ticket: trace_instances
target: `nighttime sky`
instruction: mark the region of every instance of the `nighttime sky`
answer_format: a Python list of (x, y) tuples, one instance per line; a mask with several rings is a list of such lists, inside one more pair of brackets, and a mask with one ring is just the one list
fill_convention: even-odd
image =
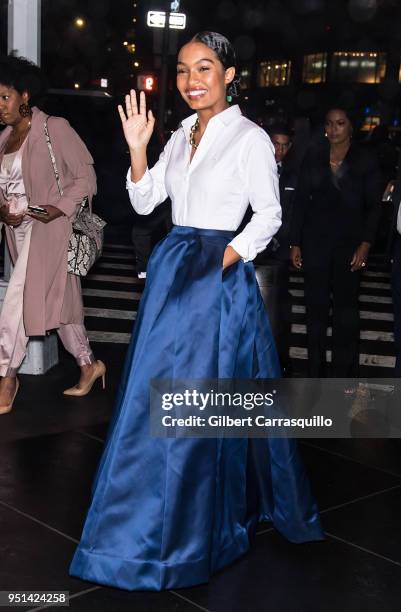
[[(401, 3), (395, 0), (202, 0), (181, 0), (180, 11), (187, 14), (187, 30), (178, 33), (177, 45), (181, 44), (199, 29), (219, 30), (233, 40), (240, 60), (247, 61), (270, 56), (285, 57), (298, 52), (369, 47), (373, 49), (382, 47), (399, 54), (401, 47)], [(54, 86), (70, 86), (75, 81), (86, 83), (91, 79), (109, 74), (117, 81), (134, 72), (133, 62), (137, 60), (143, 70), (153, 69), (153, 31), (146, 26), (146, 12), (151, 9), (163, 9), (165, 0), (42, 0), (43, 22), (43, 64)], [(135, 56), (131, 55), (123, 45), (124, 39), (136, 44)], [(78, 16), (84, 17), (86, 26), (80, 30), (74, 26), (74, 18)]]

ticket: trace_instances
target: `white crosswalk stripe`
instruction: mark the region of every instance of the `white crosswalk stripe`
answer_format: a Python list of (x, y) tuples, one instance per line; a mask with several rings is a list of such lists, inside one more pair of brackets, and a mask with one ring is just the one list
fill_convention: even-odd
[(100, 308), (96, 308), (84, 307), (85, 317), (94, 317), (115, 319), (119, 319), (136, 320), (136, 312), (134, 311), (119, 310)]
[[(361, 330), (360, 335), (361, 340), (379, 341), (390, 342), (394, 342), (394, 336), (393, 332), (389, 332), (366, 330)], [(302, 324), (292, 324), (291, 329), (292, 333), (297, 334), (307, 334), (306, 325)], [(332, 328), (328, 326), (327, 335), (332, 337)]]
[[(380, 312), (373, 312), (360, 310), (360, 315), (361, 319), (381, 321), (387, 321), (394, 322), (394, 317), (392, 313)], [(306, 310), (304, 305), (292, 305), (292, 314), (305, 314)]]
[[(395, 364), (395, 357), (389, 356), (374, 355), (361, 353), (359, 361), (360, 365), (370, 366), (374, 366), (382, 368), (394, 368)], [(307, 349), (300, 347), (290, 347), (290, 357), (295, 359), (307, 360)], [(326, 358), (328, 362), (331, 362), (331, 351), (327, 350), (326, 353)]]
[(88, 331), (88, 335), (90, 342), (104, 342), (122, 344), (128, 344), (132, 335), (128, 333), (109, 332), (95, 331)]

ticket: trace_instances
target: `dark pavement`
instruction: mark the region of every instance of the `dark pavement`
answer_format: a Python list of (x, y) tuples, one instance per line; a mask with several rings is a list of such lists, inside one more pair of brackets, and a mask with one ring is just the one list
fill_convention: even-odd
[[(127, 297), (126, 292), (140, 292), (143, 285), (135, 279), (130, 248), (108, 247), (105, 256), (84, 283), (85, 307), (92, 309), (88, 325), (96, 356), (107, 363), (107, 387), (104, 393), (98, 384), (86, 398), (66, 398), (60, 392), (75, 382), (78, 372), (71, 358), (63, 352), (59, 364), (44, 376), (21, 376), (21, 389), (11, 413), (0, 417), (1, 464), (0, 470), (0, 585), (2, 590), (70, 590), (72, 610), (182, 612), (201, 610), (216, 612), (310, 612), (399, 611), (401, 598), (401, 442), (397, 440), (310, 440), (300, 444), (320, 507), (327, 538), (325, 542), (299, 545), (290, 544), (267, 524), (261, 525), (249, 554), (229, 568), (214, 576), (208, 585), (162, 593), (128, 593), (83, 582), (68, 577), (68, 568), (89, 503), (91, 483), (101, 452), (138, 300)], [(119, 280), (93, 279), (97, 276), (115, 275)], [(93, 295), (93, 291), (105, 291), (106, 295)], [(129, 268), (103, 267), (112, 264)]]

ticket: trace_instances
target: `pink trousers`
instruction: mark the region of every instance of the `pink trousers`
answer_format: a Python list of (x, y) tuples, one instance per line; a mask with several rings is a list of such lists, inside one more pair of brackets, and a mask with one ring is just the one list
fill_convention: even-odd
[[(23, 304), (24, 288), (29, 250), (32, 225), (32, 219), (25, 218), (21, 225), (13, 229), (14, 240), (18, 256), (7, 289), (0, 315), (0, 376), (15, 376), (26, 354), (26, 349), (29, 338), (25, 334), (25, 330), (23, 318)], [(84, 325), (78, 324), (61, 324), (57, 332), (66, 350), (74, 356), (79, 366), (92, 363), (94, 359)]]

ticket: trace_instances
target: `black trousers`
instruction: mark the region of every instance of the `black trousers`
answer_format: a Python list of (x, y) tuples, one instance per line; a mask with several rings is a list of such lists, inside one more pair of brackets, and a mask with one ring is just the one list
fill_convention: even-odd
[(291, 297), (289, 293), (289, 261), (273, 260), (264, 261), (263, 265), (255, 265), (256, 276), (265, 306), (270, 322), (282, 369), (288, 373), (290, 361), (289, 360), (289, 351), (291, 328)]
[(304, 274), (308, 357), (308, 373), (310, 377), (322, 377), (327, 373), (326, 360), (327, 338), (327, 330), (329, 322), (330, 308), (332, 306), (332, 364), (330, 372), (332, 376), (341, 378), (358, 377), (359, 365), (359, 339), (360, 333), (359, 300), (360, 272), (351, 272), (350, 265), (355, 248), (347, 247), (315, 250), (308, 248), (302, 250)]
[(395, 241), (393, 257), (392, 276), (393, 307), (394, 309), (394, 335), (396, 356), (395, 377), (401, 377), (401, 235), (397, 233), (397, 236)]
[(135, 252), (136, 268), (137, 273), (142, 272), (146, 272), (147, 264), (153, 249), (157, 242), (163, 238), (171, 230), (171, 208), (166, 202), (158, 207), (149, 215), (136, 215), (132, 230), (132, 240)]

